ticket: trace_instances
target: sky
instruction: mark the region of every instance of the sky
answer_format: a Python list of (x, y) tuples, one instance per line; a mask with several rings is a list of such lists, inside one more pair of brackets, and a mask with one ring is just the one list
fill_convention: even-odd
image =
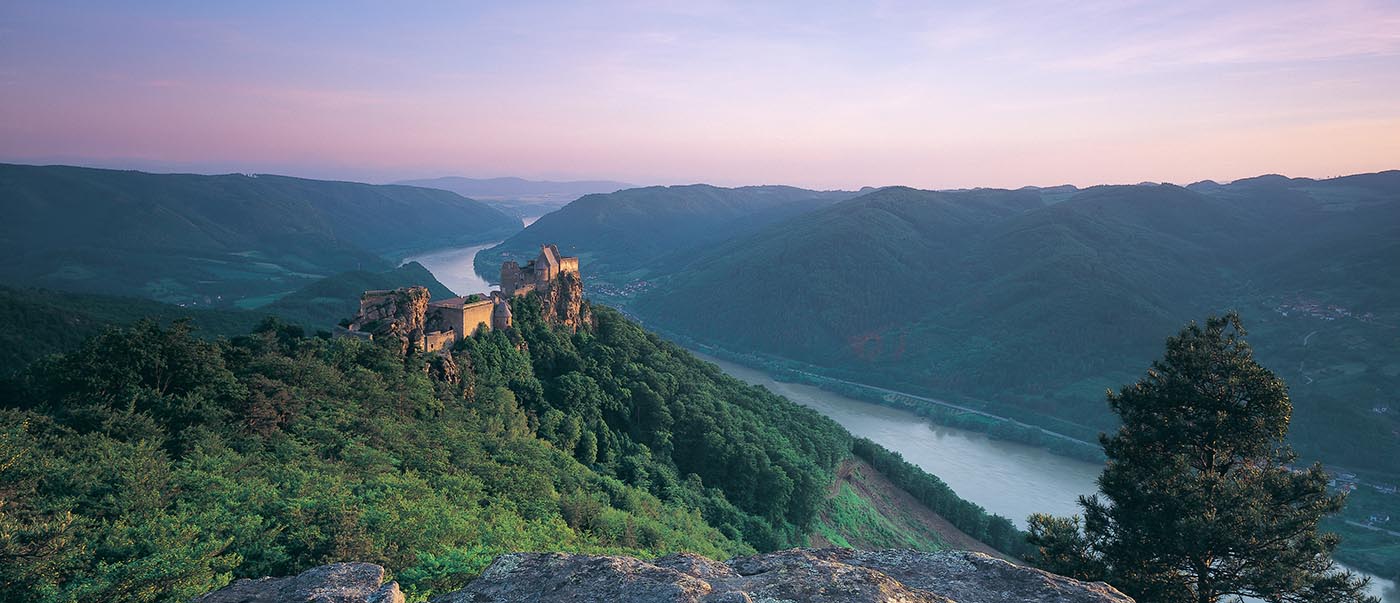
[(72, 164), (205, 173), (260, 172), (377, 182), (446, 175), (618, 180), (638, 184), (787, 184), (816, 188), (904, 185), (929, 188), (1229, 180), (1267, 173), (1323, 177), (1400, 168), (1400, 1), (1176, 1), (787, 2), (625, 1), (563, 2), (240, 2), (7, 0), (0, 4), (0, 162)]

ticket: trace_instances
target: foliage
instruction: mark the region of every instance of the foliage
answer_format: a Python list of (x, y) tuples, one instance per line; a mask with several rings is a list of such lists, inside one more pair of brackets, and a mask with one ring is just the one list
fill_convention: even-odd
[(1297, 472), (1289, 469), (1295, 455), (1283, 444), (1292, 409), (1284, 382), (1255, 361), (1237, 314), (1191, 324), (1166, 342), (1166, 353), (1139, 382), (1109, 393), (1108, 404), (1123, 422), (1115, 434), (1101, 437), (1108, 463), (1098, 483), (1103, 496), (1080, 497), (1084, 520), (1032, 516), (1030, 542), (1040, 547), (1045, 568), (1090, 579), (1105, 579), (1141, 601), (1212, 603), (1225, 597), (1252, 596), (1273, 601), (1361, 601), (1364, 582), (1334, 566), (1330, 555), (1339, 542), (1336, 535), (1318, 532), (1318, 520), (1342, 509), (1344, 497), (1328, 493), (1326, 475), (1318, 465)]
[(681, 349), (641, 329), (610, 308), (595, 306), (596, 328), (569, 337), (541, 321), (535, 296), (515, 304), (516, 329), (529, 356), (512, 352), (505, 333), (494, 332), (464, 342), (460, 351), (470, 358), (480, 383), (510, 387), (535, 418), (540, 436), (607, 473), (666, 499), (685, 500), (701, 510), (709, 524), (765, 550), (797, 545), (823, 501), (834, 467), (849, 453), (850, 437), (840, 426), (816, 412), (730, 378)]
[[(0, 455), (0, 600), (182, 601), (241, 576), (285, 575), (325, 562), (350, 559), (377, 562), (401, 573), (406, 587), (417, 597), (463, 585), (493, 554), (525, 548), (653, 555), (680, 549), (721, 557), (755, 550), (707, 525), (695, 500), (748, 517), (695, 480), (679, 481), (668, 501), (577, 462), (531, 430), (537, 419), (517, 402), (517, 393), (532, 404), (552, 403), (533, 380), (530, 360), (503, 334), (473, 342), (482, 371), (472, 389), (428, 378), (418, 357), (405, 358), (358, 340), (307, 339), (275, 322), (233, 341), (209, 342), (193, 337), (183, 322), (166, 329), (147, 322), (108, 331), (68, 354), (40, 361), (2, 386)], [(641, 455), (640, 448), (607, 431), (621, 454)], [(659, 491), (656, 477), (634, 483)], [(653, 477), (667, 471), (643, 467)]]
[(855, 455), (868, 463), (893, 483), (906, 491), (921, 503), (940, 515), (966, 534), (1012, 556), (1021, 557), (1025, 555), (1024, 536), (1007, 518), (987, 513), (982, 507), (960, 498), (945, 482), (903, 459), (898, 453), (890, 451), (865, 438), (855, 439), (852, 449)]
[(87, 339), (102, 332), (108, 326), (125, 326), (146, 318), (167, 322), (183, 318), (200, 327), (200, 334), (210, 337), (247, 333), (265, 318), (264, 314), (231, 310), (195, 309), (136, 298), (74, 293), (41, 289), (17, 289), (0, 286), (0, 315), (6, 316), (6, 328), (0, 331), (0, 377), (12, 374), (46, 355), (75, 350)]
[[(836, 546), (852, 548), (888, 549), (893, 548), (927, 551), (938, 551), (946, 548), (936, 535), (924, 533), (898, 525), (878, 509), (874, 502), (864, 497), (847, 483), (842, 483), (836, 495), (828, 500), (821, 520), (817, 523), (815, 532)], [(852, 540), (861, 545), (856, 547)]]

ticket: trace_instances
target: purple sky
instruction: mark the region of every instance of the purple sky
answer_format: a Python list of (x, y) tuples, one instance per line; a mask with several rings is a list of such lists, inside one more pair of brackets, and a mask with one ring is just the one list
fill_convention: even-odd
[(777, 3), (679, 1), (519, 2), (87, 2), (7, 0), (0, 4), (0, 160), (211, 172), (253, 171), (373, 181), (444, 175), (614, 179), (637, 183), (789, 184), (823, 188), (900, 184), (931, 188), (1229, 179), (1272, 172), (1319, 177), (1400, 167), (1400, 1), (1216, 2), (1172, 1)]

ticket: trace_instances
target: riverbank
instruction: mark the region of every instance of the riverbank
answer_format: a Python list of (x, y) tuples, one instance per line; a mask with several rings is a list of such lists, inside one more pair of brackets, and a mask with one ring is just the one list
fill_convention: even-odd
[[(908, 461), (945, 481), (962, 498), (982, 506), (990, 512), (1010, 518), (1023, 529), (1026, 516), (1037, 511), (1062, 516), (1080, 514), (1077, 497), (1093, 493), (1102, 464), (1058, 455), (1043, 447), (992, 438), (989, 434), (942, 425), (904, 409), (847, 396), (812, 384), (781, 380), (763, 370), (723, 359), (691, 347), (691, 352), (714, 364), (731, 377), (766, 388), (797, 403), (822, 412), (859, 437), (865, 437), (903, 456)], [(1338, 560), (1373, 577), (1377, 593), (1386, 592), (1384, 603), (1400, 603), (1395, 590), (1395, 578), (1381, 579), (1397, 569), (1370, 554), (1378, 542), (1355, 542), (1356, 548), (1339, 551)]]
[(420, 253), (404, 259), (402, 264), (415, 261), (423, 265), (444, 285), (458, 295), (489, 292), (494, 288), (487, 279), (481, 277), (474, 269), (474, 259), (480, 251), (497, 245), (502, 241), (493, 241), (465, 247), (441, 248)]
[(984, 434), (995, 439), (1043, 448), (1053, 453), (1087, 462), (1102, 463), (1105, 458), (1095, 436), (1087, 435), (1082, 428), (1072, 435), (971, 406), (970, 402), (950, 401), (824, 375), (817, 372), (818, 368), (788, 360), (765, 359), (749, 354), (740, 354), (669, 332), (660, 331), (668, 338), (693, 351), (698, 350), (712, 358), (718, 358), (761, 371), (785, 382), (807, 384), (839, 395), (912, 413), (939, 425)]

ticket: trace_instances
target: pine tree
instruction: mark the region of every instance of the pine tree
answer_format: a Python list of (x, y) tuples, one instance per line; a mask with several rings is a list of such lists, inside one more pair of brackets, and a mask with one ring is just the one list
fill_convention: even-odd
[(1068, 519), (1039, 515), (1031, 517), (1030, 542), (1040, 550), (1044, 568), (1087, 579), (1106, 580), (1141, 601), (1168, 603), (1212, 603), (1248, 595), (1268, 601), (1309, 603), (1377, 601), (1363, 594), (1366, 582), (1337, 567), (1330, 559), (1339, 537), (1318, 531), (1318, 520), (1343, 508), (1344, 496), (1327, 492), (1327, 477), (1319, 464), (1298, 472), (1288, 468), (1296, 457), (1284, 443), (1292, 409), (1285, 382), (1255, 361), (1237, 314), (1209, 318), (1203, 327), (1193, 323), (1167, 341), (1165, 354), (1138, 382), (1108, 394), (1108, 403), (1123, 423), (1115, 434), (1100, 436), (1108, 461), (1098, 483), (1101, 494), (1079, 498), (1085, 516)]

